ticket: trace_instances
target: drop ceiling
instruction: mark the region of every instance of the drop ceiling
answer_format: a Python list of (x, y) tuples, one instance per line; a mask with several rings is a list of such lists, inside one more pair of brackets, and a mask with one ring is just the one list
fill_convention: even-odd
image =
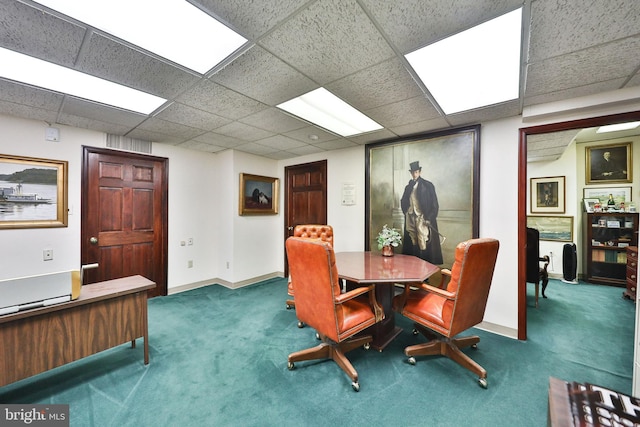
[[(263, 0), (252, 2), (240, 0), (193, 0), (189, 1), (242, 35), (249, 41), (220, 65), (201, 75), (28, 0), (0, 0), (0, 46), (154, 94), (168, 100), (162, 107), (147, 116), (0, 78), (0, 113), (58, 124), (85, 128), (141, 140), (174, 145), (212, 153), (233, 149), (274, 159), (282, 159), (365, 144), (371, 142), (519, 115), (524, 107), (640, 85), (640, 9), (636, 0), (591, 0), (585, 1), (519, 0)], [(416, 83), (404, 54), (523, 6), (523, 38), (520, 95), (516, 100), (446, 116), (430, 94), (428, 88)], [(353, 137), (343, 138), (282, 112), (275, 105), (323, 86), (382, 125), (382, 130)], [(474, 64), (469, 64), (468, 73), (473, 73)]]

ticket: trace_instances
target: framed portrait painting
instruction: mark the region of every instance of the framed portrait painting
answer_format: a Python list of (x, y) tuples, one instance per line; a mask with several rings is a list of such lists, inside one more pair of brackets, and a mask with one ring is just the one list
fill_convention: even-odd
[(566, 208), (565, 195), (565, 176), (555, 176), (557, 177), (530, 178), (530, 209), (531, 213), (564, 213)]
[(68, 163), (64, 161), (5, 155), (0, 155), (0, 229), (62, 227), (66, 227), (68, 223), (67, 195), (68, 179), (67, 175)]
[(632, 145), (630, 141), (622, 144), (616, 144), (585, 147), (586, 169), (586, 184), (594, 184), (623, 183), (632, 182)]
[(479, 194), (479, 164), (480, 126), (467, 127), (374, 143), (366, 145), (365, 204), (365, 250), (377, 250), (376, 238), (384, 225), (399, 230), (403, 236), (401, 245), (394, 250), (398, 253), (414, 255), (437, 265), (452, 265), (456, 245), (460, 242), (478, 236), (479, 216), (478, 206)]
[(239, 204), (239, 215), (274, 215), (278, 213), (278, 200), (279, 182), (278, 178), (274, 178), (263, 176), (240, 173)]

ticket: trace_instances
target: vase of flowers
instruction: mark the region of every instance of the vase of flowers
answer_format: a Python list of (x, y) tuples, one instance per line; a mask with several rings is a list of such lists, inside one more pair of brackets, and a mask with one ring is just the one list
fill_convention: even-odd
[(378, 249), (382, 251), (382, 256), (394, 256), (393, 248), (398, 247), (401, 242), (401, 235), (399, 231), (393, 228), (390, 228), (385, 224), (380, 232), (377, 237)]

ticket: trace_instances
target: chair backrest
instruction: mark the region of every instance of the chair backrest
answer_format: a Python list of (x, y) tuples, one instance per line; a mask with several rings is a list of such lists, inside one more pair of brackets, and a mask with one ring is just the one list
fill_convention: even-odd
[(287, 239), (286, 248), (291, 278), (294, 289), (296, 305), (296, 315), (300, 321), (312, 327), (319, 333), (337, 342), (338, 338), (338, 323), (343, 312), (335, 310), (334, 297), (339, 296), (341, 291), (333, 248), (329, 242), (294, 236)]
[(500, 242), (496, 239), (484, 238), (468, 240), (457, 245), (455, 252), (455, 260), (451, 270), (451, 279), (447, 286), (447, 291), (457, 294), (455, 300), (446, 302), (443, 311), (443, 318), (449, 318), (447, 311), (450, 311), (451, 319), (449, 336), (453, 336), (482, 322), (492, 280)]
[(527, 227), (526, 232), (527, 239), (526, 242), (526, 282), (533, 283), (539, 283), (540, 278), (539, 251), (539, 231), (536, 229)]
[(304, 224), (295, 226), (293, 236), (298, 237), (318, 239), (328, 242), (333, 246), (334, 242), (333, 228), (329, 225), (309, 224)]

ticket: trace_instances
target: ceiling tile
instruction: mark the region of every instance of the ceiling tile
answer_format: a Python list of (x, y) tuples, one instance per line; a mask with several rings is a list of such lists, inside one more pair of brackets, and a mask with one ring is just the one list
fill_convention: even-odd
[(208, 80), (203, 80), (194, 87), (190, 89), (176, 99), (178, 102), (230, 119), (234, 120), (242, 118), (268, 108), (268, 106), (236, 92)]
[(138, 125), (146, 120), (147, 116), (142, 114), (121, 109), (101, 104), (70, 96), (66, 96), (61, 113), (76, 116), (81, 116), (90, 119), (119, 125), (128, 130)]
[(318, 127), (307, 125), (308, 126), (285, 133), (285, 135), (289, 137), (300, 141), (304, 143), (310, 144), (314, 144), (317, 142), (323, 142), (343, 138), (322, 129)]
[(232, 0), (221, 1), (211, 0), (200, 0), (199, 2), (204, 10), (219, 18), (223, 22), (228, 23), (235, 30), (247, 38), (255, 39), (279, 24), (298, 9), (308, 2), (308, 0), (264, 0), (260, 1)]
[(154, 132), (175, 137), (176, 139), (184, 141), (185, 140), (191, 139), (203, 133), (202, 130), (191, 127), (170, 122), (156, 118), (149, 118), (138, 126), (137, 129), (141, 130)]
[(390, 58), (394, 53), (357, 3), (349, 0), (318, 0), (292, 19), (286, 22), (263, 39), (259, 43), (291, 65), (318, 83), (322, 85)]
[(99, 34), (93, 33), (86, 48), (78, 60), (77, 69), (84, 72), (171, 100), (190, 87), (196, 84), (200, 78), (175, 66), (169, 64), (114, 40)]
[(176, 102), (174, 102), (155, 116), (158, 118), (199, 129), (208, 130), (212, 130), (221, 126), (231, 123), (232, 121), (217, 115), (201, 110)]
[(125, 136), (146, 141), (169, 144), (172, 145), (177, 145), (185, 141), (185, 138), (182, 138), (169, 135), (144, 129), (138, 127), (128, 132)]
[(55, 123), (57, 116), (57, 111), (48, 110), (10, 102), (0, 100), (0, 114), (6, 114), (6, 115), (47, 122), (50, 123)]
[(361, 111), (423, 95), (416, 83), (403, 64), (401, 60), (395, 58), (370, 67), (336, 81), (326, 86), (328, 90), (355, 108)]
[(269, 108), (250, 115), (239, 120), (240, 122), (275, 133), (283, 133), (308, 126), (307, 123), (301, 120), (284, 113), (279, 108)]
[(387, 128), (391, 128), (411, 123), (422, 121), (439, 117), (440, 115), (426, 97), (421, 95), (410, 99), (385, 105), (379, 107), (364, 111), (365, 114), (380, 124)]
[[(264, 103), (273, 106), (310, 91), (319, 87), (314, 82), (279, 59), (258, 46), (254, 46), (223, 69), (209, 78), (210, 80)], [(270, 76), (268, 84), (265, 84), (265, 76)]]
[(1, 0), (0, 5), (0, 46), (61, 65), (72, 67), (80, 50), (86, 30), (85, 28), (54, 16), (39, 9), (14, 0)]
[(323, 142), (314, 142), (313, 145), (324, 150), (331, 150), (347, 148), (351, 148), (358, 145), (346, 139), (340, 139), (336, 140)]
[(57, 112), (63, 102), (64, 96), (59, 93), (0, 78), (0, 91), (3, 100), (14, 103), (31, 106), (35, 108), (39, 108), (56, 111)]
[(294, 139), (281, 135), (276, 135), (271, 137), (262, 139), (255, 141), (258, 144), (264, 145), (275, 149), (282, 150), (288, 150), (292, 148), (297, 148), (305, 145), (306, 144), (298, 140)]
[(531, 22), (530, 61), (534, 62), (575, 51), (589, 48), (593, 46), (628, 37), (629, 34), (637, 34), (640, 27), (640, 16), (638, 0), (620, 0), (602, 1), (598, 0), (568, 1), (545, 1), (539, 0), (531, 2)]
[(411, 135), (419, 134), (433, 131), (438, 130), (450, 128), (451, 126), (446, 120), (445, 118), (437, 118), (435, 119), (427, 120), (400, 126), (391, 127), (391, 131), (398, 135), (403, 137)]
[(447, 116), (447, 121), (453, 125), (456, 126), (486, 122), (489, 118), (498, 116), (503, 117), (508, 117), (517, 116), (520, 111), (520, 101), (516, 99), (516, 100), (504, 102), (499, 104), (458, 113)]
[(375, 142), (396, 137), (397, 135), (387, 129), (383, 129), (376, 131), (354, 136), (347, 138), (349, 140), (359, 145), (363, 145), (368, 143)]
[(599, 82), (591, 84), (587, 84), (562, 90), (557, 90), (553, 92), (537, 95), (525, 96), (523, 105), (527, 106), (552, 102), (586, 96), (618, 89), (624, 84), (625, 78), (620, 78), (603, 82)]
[(640, 35), (604, 45), (591, 48), (543, 61), (530, 64), (527, 73), (528, 83), (526, 89), (526, 96), (532, 96), (562, 90), (583, 85), (611, 80), (629, 75), (635, 71), (640, 63), (635, 55), (620, 55), (619, 52), (640, 52)]
[(305, 145), (305, 146), (289, 149), (288, 152), (290, 152), (299, 156), (301, 156), (319, 153), (324, 151), (326, 151), (320, 148), (312, 145)]
[(273, 153), (280, 150), (251, 142), (235, 147), (236, 150), (252, 154), (259, 155), (263, 155)]
[(59, 114), (55, 123), (62, 124), (79, 128), (92, 130), (117, 135), (123, 135), (129, 131), (132, 128), (118, 124), (110, 123), (96, 119), (92, 119), (82, 116), (62, 113)]
[(239, 139), (245, 141), (254, 141), (273, 136), (273, 133), (238, 122), (232, 122), (228, 124), (220, 127), (215, 130), (216, 133)]
[(393, 44), (404, 54), (476, 25), (487, 20), (501, 15), (522, 5), (522, 0), (455, 0), (435, 1), (413, 0), (395, 0), (392, 4), (387, 0), (360, 0), (375, 19), (379, 26), (390, 39)]
[(212, 132), (209, 132), (193, 138), (193, 140), (226, 148), (233, 148), (240, 145), (246, 144), (246, 141), (235, 138), (230, 137)]

